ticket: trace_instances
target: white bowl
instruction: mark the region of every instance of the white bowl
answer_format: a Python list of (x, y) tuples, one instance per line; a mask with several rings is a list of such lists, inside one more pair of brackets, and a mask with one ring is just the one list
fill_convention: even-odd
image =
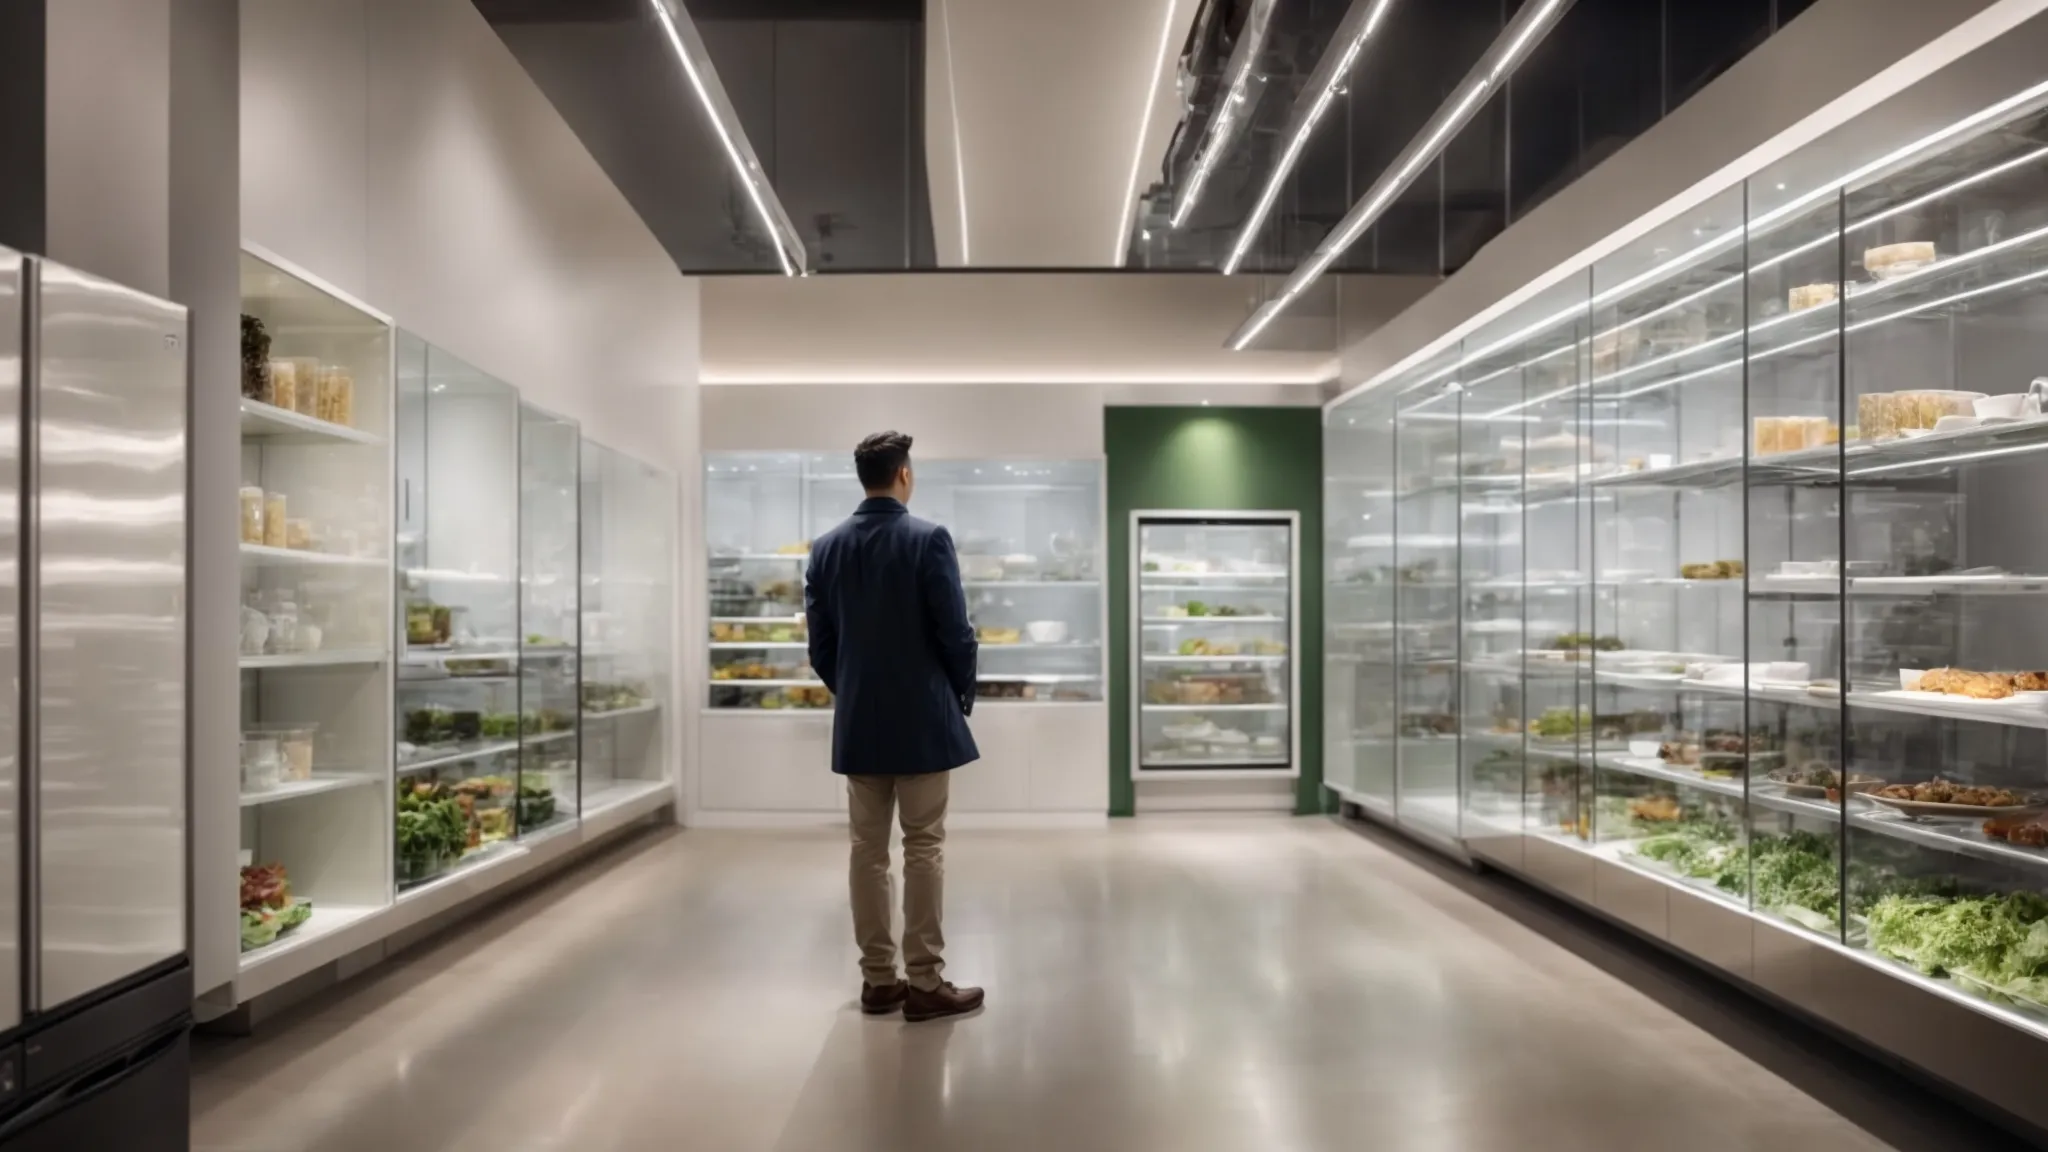
[(1024, 631), (1029, 641), (1034, 644), (1062, 644), (1068, 636), (1068, 625), (1063, 621), (1032, 621), (1025, 624)]
[(1661, 741), (1651, 740), (1632, 739), (1628, 743), (1628, 750), (1631, 756), (1648, 759), (1656, 758), (1661, 748)]
[(2027, 393), (2011, 393), (1978, 399), (1973, 402), (1974, 414), (1979, 417), (2016, 418), (2022, 415)]
[(1955, 432), (1979, 427), (1983, 422), (1983, 416), (1948, 415), (1939, 417), (1932, 431), (1939, 433)]
[(1811, 674), (1810, 664), (1803, 662), (1772, 662), (1765, 667), (1764, 679), (1776, 682), (1805, 684), (1810, 678)]

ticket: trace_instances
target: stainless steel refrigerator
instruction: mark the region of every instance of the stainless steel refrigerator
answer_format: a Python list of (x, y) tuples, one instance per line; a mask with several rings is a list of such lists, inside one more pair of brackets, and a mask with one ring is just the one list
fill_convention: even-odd
[(186, 670), (187, 317), (183, 308), (58, 265), (0, 249), (0, 682), (15, 688), (0, 694), (0, 1149), (185, 1149), (189, 1141), (189, 853)]

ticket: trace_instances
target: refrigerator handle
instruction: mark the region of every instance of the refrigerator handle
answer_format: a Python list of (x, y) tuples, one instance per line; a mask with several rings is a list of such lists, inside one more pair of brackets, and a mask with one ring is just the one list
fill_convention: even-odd
[(41, 986), (41, 840), (40, 583), (40, 522), (37, 493), (40, 489), (39, 422), (42, 356), (41, 287), (43, 260), (31, 256), (23, 260), (23, 350), (18, 420), (19, 440), (17, 615), (17, 843), (20, 853), (19, 874), (21, 1010), (25, 1016), (39, 1007)]

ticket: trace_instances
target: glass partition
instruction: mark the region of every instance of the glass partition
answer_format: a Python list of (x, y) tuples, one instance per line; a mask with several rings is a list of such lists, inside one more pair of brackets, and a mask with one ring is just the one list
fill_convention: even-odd
[(1400, 627), (1394, 609), (1400, 569), (1396, 559), (1394, 517), (1396, 503), (1394, 408), (1389, 394), (1367, 395), (1334, 410), (1325, 425), (1326, 639), (1325, 778), (1342, 789), (1345, 797), (1390, 819), (1394, 812), (1398, 709), (1396, 705), (1396, 634)]
[[(1460, 711), (1458, 693), (1460, 492), (1459, 376), (1454, 361), (1449, 374), (1428, 378), (1396, 398), (1397, 474), (1394, 519), (1397, 578), (1394, 600), (1401, 665), (1398, 692), (1400, 723), (1396, 768), (1396, 816), (1401, 823), (1441, 837), (1457, 836)], [(1499, 478), (1489, 471), (1482, 484)]]
[(579, 809), (580, 725), (580, 433), (576, 423), (522, 403), (519, 414), (520, 520), (519, 690), (521, 723), (515, 823), (522, 839), (574, 823)]
[(670, 723), (665, 703), (671, 699), (672, 561), (675, 490), (673, 475), (586, 439), (580, 457), (583, 680), (580, 687), (583, 816), (671, 787)]

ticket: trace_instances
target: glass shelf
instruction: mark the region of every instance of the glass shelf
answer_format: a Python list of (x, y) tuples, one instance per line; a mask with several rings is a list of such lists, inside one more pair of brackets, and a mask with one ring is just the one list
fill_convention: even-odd
[[(978, 696), (984, 699), (1021, 702), (1086, 701), (1102, 699), (1101, 466), (1094, 461), (917, 461), (912, 513), (946, 526), (954, 534), (968, 607), (981, 642)], [(709, 454), (705, 476), (711, 630), (705, 649), (711, 677), (707, 706), (716, 709), (823, 710), (832, 699), (808, 668), (801, 587), (810, 541), (846, 518), (863, 496), (843, 457), (793, 453)]]

